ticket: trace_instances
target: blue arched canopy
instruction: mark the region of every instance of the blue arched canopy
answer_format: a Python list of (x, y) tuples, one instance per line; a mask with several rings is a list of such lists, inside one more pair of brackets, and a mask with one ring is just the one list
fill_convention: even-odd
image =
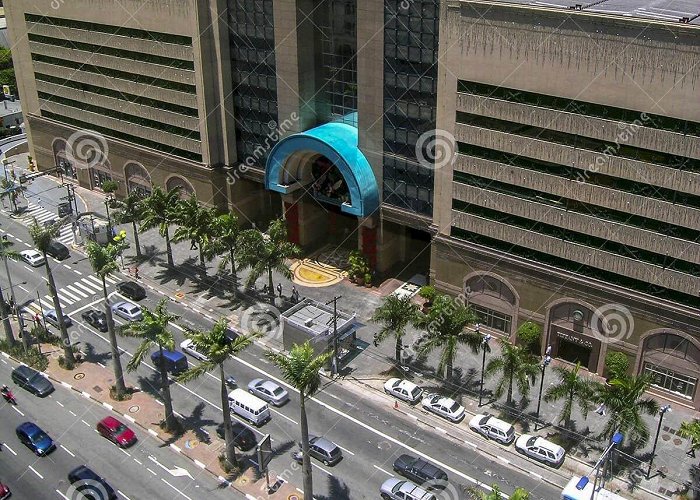
[(321, 155), (325, 157), (337, 167), (347, 186), (349, 193), (349, 202), (338, 203), (342, 212), (360, 217), (370, 216), (379, 206), (378, 185), (370, 165), (358, 147), (358, 128), (346, 123), (332, 122), (314, 128), (307, 131), (289, 136), (280, 141), (271, 151), (267, 161), (265, 173), (265, 185), (266, 189), (286, 194), (290, 193), (304, 186), (305, 182), (310, 182), (310, 166), (314, 158)]

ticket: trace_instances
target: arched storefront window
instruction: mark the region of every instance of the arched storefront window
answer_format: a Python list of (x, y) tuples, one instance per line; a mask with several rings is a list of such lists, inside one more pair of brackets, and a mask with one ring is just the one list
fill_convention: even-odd
[(180, 194), (181, 198), (186, 199), (196, 193), (192, 185), (185, 178), (178, 176), (171, 176), (166, 182), (166, 192), (179, 186), (180, 190)]
[(514, 320), (517, 316), (518, 297), (512, 288), (499, 276), (489, 273), (476, 273), (466, 277), (463, 289), (468, 304), (479, 317), (482, 324), (492, 329), (500, 331), (509, 336), (513, 334)]
[(109, 162), (103, 162), (101, 163), (97, 163), (93, 165), (89, 168), (92, 188), (101, 188), (104, 182), (109, 180), (113, 180), (110, 166)]
[(77, 170), (73, 164), (69, 159), (68, 149), (66, 141), (62, 139), (56, 139), (53, 143), (52, 148), (54, 157), (55, 165), (60, 168), (63, 176), (76, 180), (77, 180)]
[(661, 332), (650, 336), (644, 340), (643, 345), (641, 372), (649, 375), (654, 386), (660, 389), (691, 400), (695, 397), (698, 381), (700, 377), (700, 349), (688, 338), (676, 333), (668, 332)]
[(594, 312), (595, 308), (590, 305), (574, 299), (561, 299), (549, 305), (545, 324), (546, 342), (552, 346), (551, 356), (573, 363), (580, 363), (585, 368), (594, 373), (598, 372), (599, 367), (605, 354), (603, 348), (602, 335), (598, 332), (602, 331)]
[(151, 177), (143, 166), (134, 162), (126, 163), (125, 170), (125, 175), (127, 182), (127, 189), (128, 193), (138, 193), (143, 198), (150, 196), (152, 191)]

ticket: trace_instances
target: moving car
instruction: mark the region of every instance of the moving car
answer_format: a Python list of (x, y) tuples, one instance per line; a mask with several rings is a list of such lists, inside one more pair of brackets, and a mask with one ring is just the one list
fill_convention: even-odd
[(423, 394), (423, 390), (415, 384), (407, 380), (403, 380), (398, 378), (390, 378), (384, 385), (384, 391), (388, 394), (410, 403), (414, 403), (418, 401)]
[(422, 484), (429, 481), (444, 488), (447, 484), (448, 476), (443, 470), (421, 458), (417, 458), (407, 454), (401, 454), (394, 462), (393, 469), (398, 473), (418, 484)]
[(465, 416), (465, 408), (452, 399), (435, 394), (428, 394), (422, 401), (422, 406), (427, 410), (453, 422), (460, 422)]
[(254, 395), (276, 406), (281, 406), (289, 400), (289, 393), (279, 385), (273, 381), (256, 378), (251, 381), (248, 385), (249, 392)]
[(123, 423), (112, 416), (108, 416), (98, 422), (96, 428), (99, 434), (113, 442), (122, 448), (126, 448), (136, 443), (137, 438), (134, 432)]
[(137, 305), (127, 301), (121, 301), (112, 305), (112, 312), (117, 315), (129, 321), (137, 321), (141, 320), (143, 316), (141, 308)]
[(331, 466), (337, 464), (343, 457), (341, 448), (331, 441), (323, 437), (312, 436), (309, 440), (309, 454), (310, 456), (319, 460), (326, 466)]
[(229, 393), (228, 397), (230, 410), (253, 424), (257, 426), (262, 425), (271, 419), (271, 413), (266, 402), (253, 395), (248, 393), (242, 389), (236, 388)]
[(82, 465), (74, 469), (68, 473), (68, 480), (78, 492), (83, 494), (79, 497), (88, 500), (118, 500), (118, 497), (114, 489), (109, 485), (105, 479), (101, 477), (86, 465)]
[(188, 369), (188, 362), (184, 354), (178, 351), (171, 351), (163, 349), (161, 356), (161, 351), (157, 350), (151, 354), (151, 360), (156, 368), (160, 368), (161, 362), (164, 363), (165, 370), (171, 374), (176, 375), (185, 371)]
[(502, 444), (509, 445), (515, 438), (515, 430), (512, 425), (487, 413), (488, 414), (477, 414), (469, 421), (469, 427), (473, 430), (483, 435), (488, 438), (501, 442)]
[(182, 351), (190, 355), (196, 359), (203, 361), (207, 361), (209, 359), (205, 355), (196, 350), (196, 347), (192, 339), (185, 339), (180, 345)]
[[(48, 310), (44, 311), (44, 316), (47, 322), (57, 328), (60, 328), (57, 314), (54, 308)], [(63, 314), (63, 320), (66, 327), (72, 326), (72, 319), (65, 314)]]
[(50, 380), (49, 380), (36, 370), (26, 365), (21, 365), (13, 370), (11, 376), (12, 380), (18, 385), (31, 393), (43, 398), (54, 391), (54, 387)]
[(106, 332), (108, 330), (106, 314), (102, 311), (94, 309), (90, 309), (83, 312), (81, 316), (88, 324), (102, 332)]
[(64, 260), (70, 257), (70, 251), (66, 246), (59, 242), (55, 241), (51, 241), (46, 249), (46, 253), (51, 256), (58, 260)]
[(144, 288), (136, 282), (132, 281), (127, 281), (125, 282), (121, 282), (116, 285), (117, 290), (123, 295), (129, 299), (137, 301), (146, 298), (146, 292)]
[(25, 422), (16, 427), (16, 435), (21, 442), (30, 449), (38, 456), (45, 456), (56, 448), (55, 444), (51, 438), (40, 428), (35, 424), (31, 422)]
[(23, 261), (27, 263), (33, 267), (37, 267), (45, 264), (45, 259), (43, 255), (36, 250), (30, 249), (28, 250), (22, 250), (20, 253), (20, 257)]
[(8, 486), (0, 481), (0, 500), (4, 500), (10, 497), (11, 496), (11, 492)]
[[(240, 422), (233, 420), (232, 425), (233, 441), (235, 445), (243, 451), (247, 451), (253, 448), (257, 444), (257, 440), (252, 429)], [(221, 439), (225, 439), (224, 427), (221, 425), (216, 430), (217, 434)]]
[(380, 489), (380, 494), (383, 499), (388, 500), (437, 500), (437, 497), (432, 493), (416, 485), (410, 481), (394, 478), (390, 478), (383, 483)]
[(563, 462), (565, 457), (565, 452), (564, 448), (541, 437), (526, 434), (522, 434), (516, 441), (515, 446), (518, 451), (526, 455), (556, 467), (560, 466)]

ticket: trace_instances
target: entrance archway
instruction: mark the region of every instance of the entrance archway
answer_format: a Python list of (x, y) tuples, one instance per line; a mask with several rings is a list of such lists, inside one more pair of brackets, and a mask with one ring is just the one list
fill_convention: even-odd
[(580, 362), (582, 366), (592, 373), (601, 373), (605, 354), (605, 344), (601, 343), (600, 334), (594, 333), (601, 331), (600, 325), (593, 325), (600, 319), (595, 316), (595, 307), (574, 299), (561, 299), (549, 305), (545, 321), (546, 343), (552, 346), (551, 356), (572, 363)]
[(137, 193), (144, 198), (150, 196), (152, 191), (151, 177), (147, 171), (142, 165), (135, 162), (130, 162), (125, 165), (125, 177), (127, 181), (127, 189), (128, 193)]
[(478, 271), (465, 276), (463, 291), (470, 306), (480, 318), (483, 325), (500, 332), (511, 340), (514, 335), (517, 325), (519, 302), (519, 296), (515, 288), (502, 277), (490, 272)]

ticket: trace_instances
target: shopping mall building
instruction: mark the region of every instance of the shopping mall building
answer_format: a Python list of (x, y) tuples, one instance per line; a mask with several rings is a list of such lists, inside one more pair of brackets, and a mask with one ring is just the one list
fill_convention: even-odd
[(311, 252), (326, 245), (362, 250), (380, 274), (397, 277), (422, 271), (441, 289), (460, 296), (481, 315), (485, 330), (515, 339), (518, 326), (528, 318), (543, 325), (542, 350), (551, 344), (553, 355), (603, 375), (605, 355), (610, 349), (628, 354), (633, 374), (652, 373), (656, 393), (700, 409), (700, 44), (700, 9), (695, 1), (604, 0), (581, 6), (570, 0), (531, 1), (427, 0), (121, 0), (13, 0), (5, 5), (31, 153), (41, 169), (61, 168), (64, 177), (95, 190), (108, 178), (119, 182), (119, 194), (178, 186), (207, 203), (239, 212), (243, 220), (263, 226), (272, 216), (285, 216), (291, 238)]

